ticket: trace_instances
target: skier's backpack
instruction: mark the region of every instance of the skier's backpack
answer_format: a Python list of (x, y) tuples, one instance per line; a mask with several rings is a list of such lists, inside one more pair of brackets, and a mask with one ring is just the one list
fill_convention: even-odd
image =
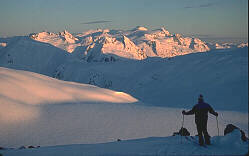
[(188, 130), (186, 128), (182, 127), (179, 131), (180, 132), (175, 132), (174, 131), (173, 136), (177, 135), (186, 136), (190, 136), (190, 134)]

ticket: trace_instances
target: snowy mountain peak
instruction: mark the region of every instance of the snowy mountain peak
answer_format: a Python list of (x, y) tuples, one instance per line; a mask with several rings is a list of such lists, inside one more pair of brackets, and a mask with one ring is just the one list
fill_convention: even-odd
[(63, 39), (69, 43), (74, 43), (79, 40), (76, 38), (70, 33), (66, 30), (64, 30), (64, 31), (59, 33), (60, 36), (64, 38)]
[(0, 42), (0, 49), (1, 49), (7, 46), (7, 43), (3, 42)]
[(248, 43), (242, 43), (237, 46), (239, 48), (241, 48), (248, 47)]
[(164, 35), (171, 36), (170, 32), (163, 27), (162, 26), (160, 30), (164, 33), (166, 34)]
[(0, 47), (6, 47), (7, 45), (7, 43), (3, 42), (1, 42), (0, 45)]
[(76, 43), (74, 42), (79, 40), (66, 30), (63, 31), (58, 33), (59, 34), (43, 31), (43, 32), (31, 34), (30, 37), (31, 38), (38, 41), (42, 42), (51, 43), (52, 45), (53, 41), (53, 40), (57, 40), (57, 43), (60, 44), (62, 43), (58, 43), (60, 40), (61, 38), (64, 42), (65, 41), (69, 43)]
[(56, 34), (45, 31), (43, 31), (39, 33), (34, 33), (29, 35), (30, 37), (31, 38), (35, 40), (43, 40), (43, 39), (48, 37), (49, 36), (55, 36)]
[(153, 35), (154, 38), (158, 38), (163, 37), (172, 36), (170, 32), (163, 27), (159, 28), (161, 29), (157, 29), (152, 32), (151, 35)]
[(54, 46), (67, 51), (70, 53), (73, 52), (76, 47), (80, 45), (76, 43), (78, 40), (78, 38), (74, 37), (72, 34), (65, 30), (63, 31), (58, 33), (54, 33), (43, 31), (43, 32), (31, 34), (30, 37), (31, 38), (37, 41), (42, 42), (48, 43)]
[(180, 34), (175, 34), (174, 36), (178, 38), (182, 38), (183, 36)]
[[(103, 61), (107, 62), (122, 59), (135, 59), (140, 60), (146, 58), (146, 56), (129, 38), (124, 35), (118, 36), (113, 36), (107, 33), (104, 33), (99, 36), (94, 38), (96, 39), (95, 40), (91, 40), (93, 39), (88, 37), (88, 45), (85, 44), (86, 48), (86, 52), (83, 54), (87, 56), (85, 58), (88, 62), (95, 61)], [(94, 42), (89, 42), (92, 41)]]
[(72, 35), (66, 30), (63, 31), (59, 33), (59, 34), (63, 36), (64, 35)]
[(109, 33), (111, 31), (109, 29), (105, 29), (104, 28), (103, 33)]
[(124, 44), (125, 47), (130, 46), (136, 47), (134, 46), (136, 46), (129, 38), (124, 35), (122, 37)]
[(144, 27), (140, 26), (137, 26), (137, 27), (132, 30), (135, 31), (148, 31), (148, 29)]

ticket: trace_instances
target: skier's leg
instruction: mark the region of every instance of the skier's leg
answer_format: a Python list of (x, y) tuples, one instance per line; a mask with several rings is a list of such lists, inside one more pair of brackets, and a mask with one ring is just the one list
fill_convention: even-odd
[(199, 143), (200, 145), (204, 145), (204, 142), (202, 132), (202, 127), (200, 122), (196, 123), (199, 140)]
[(204, 136), (205, 140), (205, 143), (208, 145), (210, 145), (210, 137), (207, 130), (207, 120), (204, 120), (202, 126)]

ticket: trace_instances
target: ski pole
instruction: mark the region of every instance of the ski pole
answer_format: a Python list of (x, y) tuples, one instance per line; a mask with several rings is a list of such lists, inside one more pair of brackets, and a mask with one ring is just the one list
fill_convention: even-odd
[[(184, 120), (184, 115), (183, 113), (183, 118), (181, 130), (181, 133), (183, 133)], [(182, 143), (182, 138), (183, 134), (179, 134), (181, 135), (181, 145)]]
[(218, 121), (218, 117), (216, 116), (217, 125), (218, 135), (219, 137), (219, 130)]
[(183, 116), (182, 127), (180, 128), (183, 128), (184, 124), (184, 113)]

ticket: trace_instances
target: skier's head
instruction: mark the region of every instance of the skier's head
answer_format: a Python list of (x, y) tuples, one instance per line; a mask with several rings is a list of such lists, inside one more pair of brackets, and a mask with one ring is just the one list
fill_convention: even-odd
[(201, 93), (198, 98), (198, 103), (200, 103), (204, 102), (203, 95)]

